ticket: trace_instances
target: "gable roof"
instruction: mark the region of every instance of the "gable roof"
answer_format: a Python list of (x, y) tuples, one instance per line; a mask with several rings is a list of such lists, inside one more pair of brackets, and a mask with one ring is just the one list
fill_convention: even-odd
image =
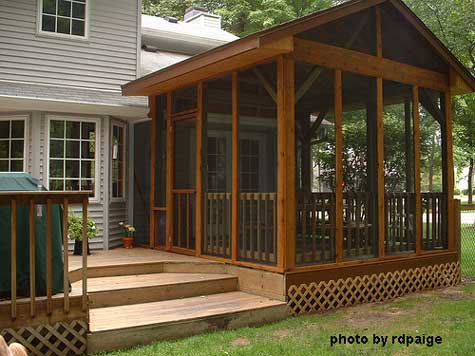
[(208, 51), (171, 66), (145, 76), (122, 86), (123, 95), (135, 96), (155, 94), (157, 90), (164, 92), (185, 83), (192, 83), (233, 69), (242, 66), (273, 57), (279, 54), (291, 52), (293, 45), (286, 42), (286, 38), (372, 7), (387, 2), (391, 3), (428, 42), (441, 57), (463, 80), (468, 91), (475, 91), (475, 79), (469, 71), (410, 9), (400, 0), (352, 0), (343, 4), (290, 21), (253, 34)]

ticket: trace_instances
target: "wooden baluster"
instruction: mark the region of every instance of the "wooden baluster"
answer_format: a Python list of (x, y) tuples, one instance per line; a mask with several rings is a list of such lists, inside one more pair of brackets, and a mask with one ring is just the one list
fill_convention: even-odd
[(250, 233), (249, 237), (250, 243), (250, 258), (255, 259), (254, 235), (254, 231), (255, 221), (253, 211), (253, 199), (255, 199), (254, 193), (250, 193), (249, 196), (249, 200), (250, 204), (249, 208), (250, 212), (250, 217), (249, 221), (250, 225)]
[(261, 194), (259, 194), (257, 200), (257, 246), (258, 260), (262, 262), (262, 258), (261, 233), (261, 227), (262, 229), (261, 222)]
[(46, 238), (46, 278), (47, 300), (47, 314), (51, 316), (52, 310), (52, 272), (53, 274), (52, 267), (52, 200), (48, 198), (47, 203), (47, 215)]
[(88, 199), (87, 197), (83, 199), (82, 209), (83, 219), (82, 243), (82, 307), (83, 311), (87, 311), (88, 307), (87, 302), (87, 267), (88, 245), (87, 227), (88, 223)]
[(179, 193), (175, 196), (177, 196), (177, 200), (178, 204), (177, 203), (178, 217), (178, 247), (183, 247), (182, 244), (182, 210), (181, 205), (182, 201), (182, 197), (181, 193)]
[(214, 198), (215, 194), (213, 192), (209, 197), (209, 214), (210, 220), (209, 224), (210, 226), (209, 231), (210, 229), (209, 244), (209, 252), (214, 255), (214, 227), (213, 223), (214, 219), (214, 213), (213, 206)]
[(186, 193), (186, 237), (186, 246), (189, 250), (190, 248), (190, 239), (191, 241), (190, 234), (190, 193)]
[(209, 193), (205, 192), (204, 195), (204, 203), (203, 201), (204, 206), (203, 227), (203, 242), (202, 249), (204, 254), (209, 254), (208, 245), (208, 231), (209, 213), (208, 209), (209, 203), (208, 205), (209, 199)]
[(16, 320), (17, 316), (17, 200), (12, 200), (10, 205), (11, 211), (11, 274), (11, 318)]
[(307, 235), (307, 202), (308, 194), (304, 192), (303, 196), (302, 213), (302, 246), (303, 253), (302, 262), (305, 263), (307, 258)]
[(369, 241), (370, 237), (369, 224), (370, 223), (369, 218), (370, 195), (369, 193), (363, 193), (365, 198), (364, 207), (365, 217), (364, 221), (365, 227), (365, 243), (364, 241), (365, 247), (365, 254), (368, 255), (370, 254), (370, 246)]
[(356, 252), (358, 256), (361, 256), (360, 247), (360, 242), (361, 216), (361, 206), (360, 193), (357, 193), (356, 196), (356, 222), (355, 220), (356, 226)]
[(352, 220), (353, 197), (353, 193), (348, 193), (347, 197), (347, 213), (346, 211), (347, 217), (347, 239), (346, 243), (347, 251), (347, 257), (351, 257), (352, 256), (351, 249), (351, 244), (352, 234), (351, 230)]
[(403, 249), (404, 229), (404, 218), (403, 211), (404, 213), (403, 206), (403, 195), (401, 194), (399, 194), (399, 202), (398, 200), (399, 207), (398, 212), (399, 210), (399, 249), (397, 250), (402, 251)]
[(36, 207), (33, 199), (30, 199), (29, 204), (29, 262), (30, 284), (30, 315), (33, 319), (36, 315), (36, 259), (35, 236), (35, 226), (36, 228), (35, 209)]
[(69, 206), (69, 202), (66, 197), (63, 201), (63, 219), (62, 223), (63, 247), (63, 259), (64, 263), (63, 268), (63, 282), (64, 304), (64, 311), (67, 315), (70, 311), (69, 290), (69, 264), (68, 257), (69, 259), (68, 252), (68, 228)]
[(245, 193), (241, 194), (242, 204), (242, 255), (240, 255), (244, 258), (247, 258), (247, 228), (246, 224), (247, 204), (247, 195), (248, 194)]
[(276, 262), (277, 260), (277, 252), (278, 254), (277, 247), (277, 194), (273, 193), (272, 195), (273, 203), (273, 249), (274, 257), (272, 262)]
[(269, 220), (268, 213), (268, 198), (269, 194), (265, 194), (264, 197), (264, 218), (265, 222), (264, 231), (264, 243), (265, 257), (265, 261), (270, 262), (269, 257), (269, 241), (268, 237), (269, 223), (268, 218)]
[(314, 202), (316, 202), (315, 212), (318, 225), (320, 227), (320, 231), (319, 235), (320, 239), (320, 262), (326, 261), (326, 239), (327, 233), (330, 237), (331, 231), (326, 225), (326, 214), (325, 199), (323, 198), (321, 199), (317, 197), (320, 195), (314, 197)]
[[(316, 261), (317, 241), (316, 243), (317, 233), (316, 229), (317, 225), (317, 209), (316, 200), (314, 196), (312, 194), (312, 261)], [(321, 240), (323, 241), (323, 245), (322, 246), (324, 245), (324, 236), (321, 236)], [(325, 223), (325, 219), (323, 219), (323, 227)]]
[(437, 235), (437, 198), (435, 194), (433, 194), (432, 199), (432, 232), (431, 249), (433, 249), (436, 247)]

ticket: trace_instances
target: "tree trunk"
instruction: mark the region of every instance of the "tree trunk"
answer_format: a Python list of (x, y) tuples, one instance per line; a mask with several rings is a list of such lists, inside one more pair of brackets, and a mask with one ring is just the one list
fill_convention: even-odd
[(474, 159), (472, 158), (470, 158), (470, 162), (468, 176), (468, 203), (471, 204), (473, 203), (473, 181)]

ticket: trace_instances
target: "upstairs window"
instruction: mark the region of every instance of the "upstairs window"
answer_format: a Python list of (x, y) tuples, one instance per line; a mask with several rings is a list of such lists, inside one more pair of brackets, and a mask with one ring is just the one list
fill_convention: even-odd
[(66, 35), (82, 37), (86, 37), (86, 0), (40, 0), (40, 7), (41, 17), (40, 26), (41, 32), (62, 34)]

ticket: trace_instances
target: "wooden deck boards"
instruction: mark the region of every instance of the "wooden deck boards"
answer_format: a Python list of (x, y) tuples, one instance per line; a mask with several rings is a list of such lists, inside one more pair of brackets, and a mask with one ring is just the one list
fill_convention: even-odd
[(225, 314), (245, 311), (263, 308), (276, 307), (286, 305), (284, 302), (277, 301), (242, 292), (230, 292), (197, 297), (157, 302), (97, 309), (90, 310), (90, 331), (94, 333), (102, 331), (132, 328), (141, 326), (172, 323), (215, 316)]

